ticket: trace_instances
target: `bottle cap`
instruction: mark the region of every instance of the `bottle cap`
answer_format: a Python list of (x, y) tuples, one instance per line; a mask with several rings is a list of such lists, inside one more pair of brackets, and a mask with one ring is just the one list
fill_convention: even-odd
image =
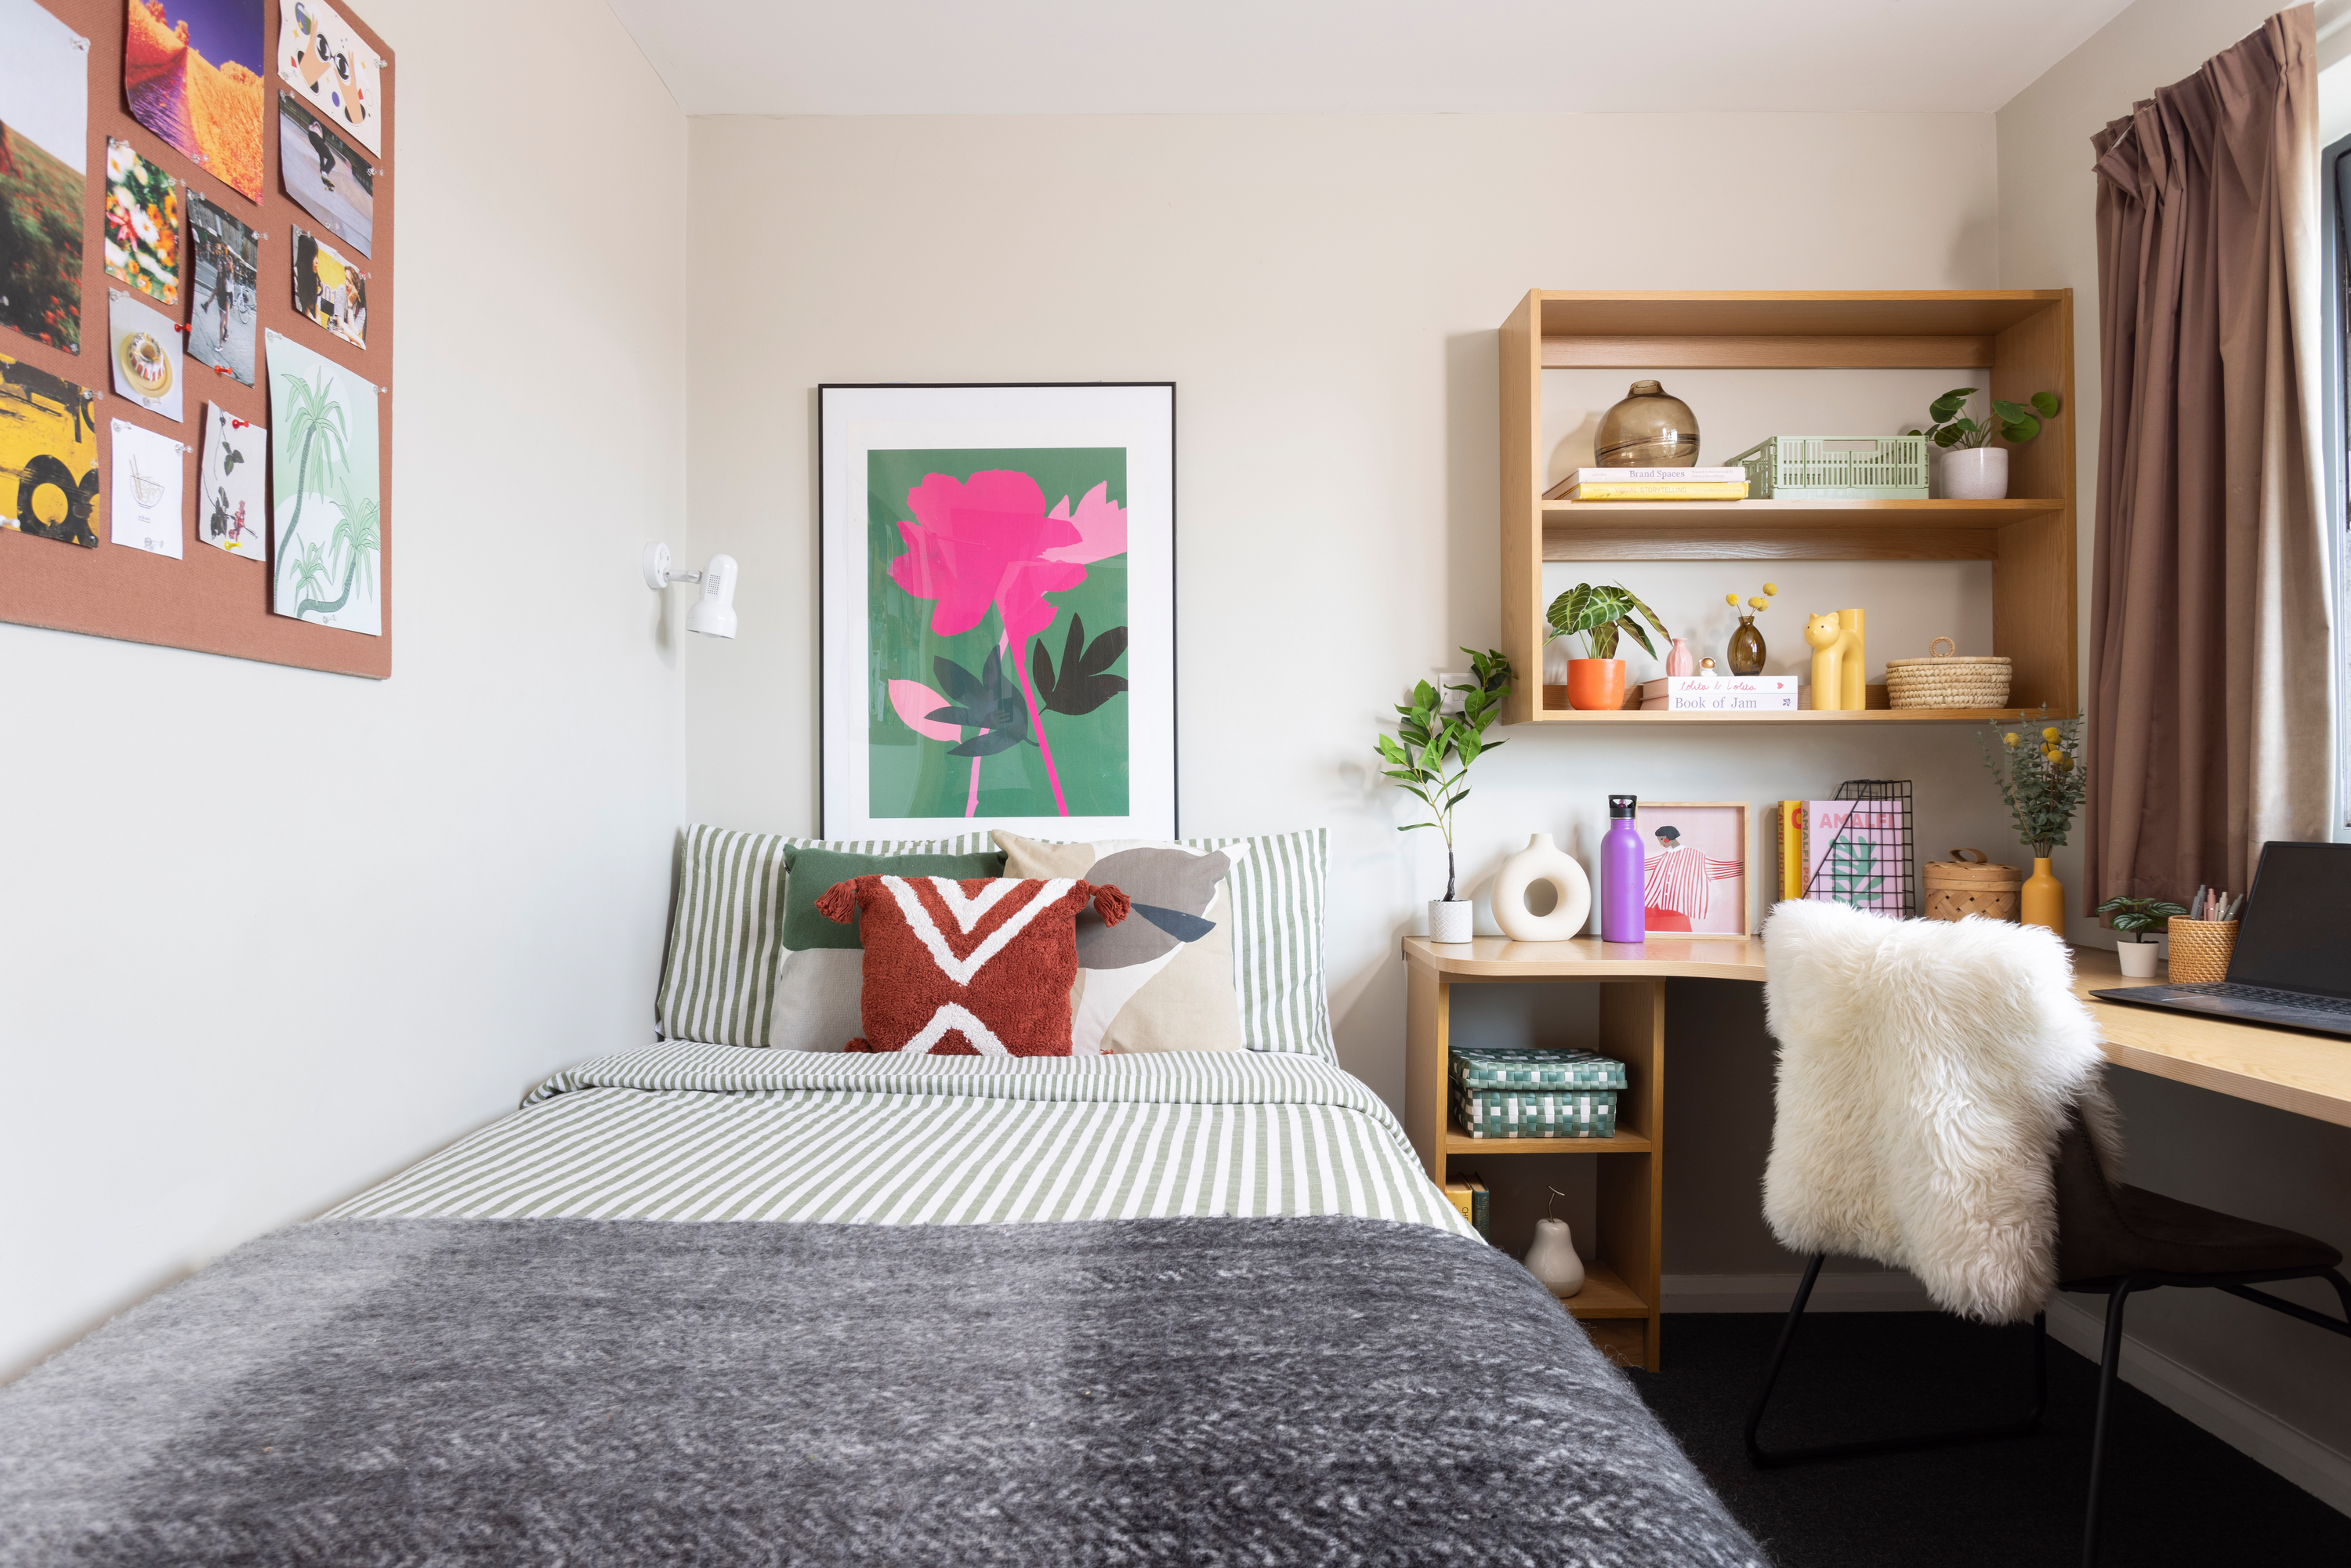
[(1637, 796), (1629, 795), (1612, 795), (1608, 798), (1610, 817), (1614, 818), (1630, 818), (1635, 815)]

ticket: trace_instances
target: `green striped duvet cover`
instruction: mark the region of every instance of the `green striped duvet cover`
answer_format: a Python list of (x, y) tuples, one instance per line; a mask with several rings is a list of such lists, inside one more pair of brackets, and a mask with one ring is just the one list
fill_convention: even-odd
[(678, 1042), (597, 1059), (549, 1078), (512, 1113), (333, 1210), (329, 1217), (556, 1218), (949, 1223), (1207, 1216), (1352, 1215), (1475, 1234), (1426, 1176), (1387, 1107), (1360, 1081), (1319, 1058), (1275, 1053), (1215, 1052), (1031, 1060), (841, 1055)]

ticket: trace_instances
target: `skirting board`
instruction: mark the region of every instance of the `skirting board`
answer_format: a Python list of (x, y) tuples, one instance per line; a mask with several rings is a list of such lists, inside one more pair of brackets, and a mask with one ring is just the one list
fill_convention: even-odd
[[(2126, 1332), (2121, 1375), (2131, 1385), (2346, 1515), (2351, 1515), (2351, 1457), (2313, 1437)], [(1802, 1279), (1799, 1273), (1738, 1275), (1667, 1275), (1662, 1280), (1665, 1312), (1785, 1312)], [(1903, 1272), (1823, 1273), (1817, 1281), (1808, 1312), (1935, 1311), (1916, 1281)], [(2084, 1299), (2061, 1296), (2050, 1307), (2047, 1328), (2052, 1338), (2095, 1364), (2100, 1356), (2104, 1317)]]

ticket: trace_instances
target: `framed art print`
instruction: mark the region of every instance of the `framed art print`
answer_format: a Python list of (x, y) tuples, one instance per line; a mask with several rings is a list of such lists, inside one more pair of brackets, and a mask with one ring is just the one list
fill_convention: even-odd
[(1049, 840), (1176, 836), (1174, 383), (829, 385), (819, 388), (822, 831), (828, 840), (937, 838), (998, 827)]
[(1635, 819), (1644, 840), (1645, 934), (1695, 938), (1743, 938), (1751, 935), (1748, 872), (1748, 805), (1743, 802), (1674, 802), (1640, 800)]

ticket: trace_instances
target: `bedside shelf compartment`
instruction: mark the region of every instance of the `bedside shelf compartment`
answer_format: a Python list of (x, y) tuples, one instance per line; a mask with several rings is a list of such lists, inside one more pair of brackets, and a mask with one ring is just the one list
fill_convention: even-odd
[(1585, 1155), (1645, 1154), (1654, 1151), (1653, 1140), (1640, 1134), (1621, 1132), (1609, 1138), (1473, 1138), (1456, 1122), (1448, 1122), (1446, 1137), (1446, 1152), (1450, 1155), (1479, 1154), (1582, 1154)]
[(1621, 1318), (1646, 1318), (1650, 1312), (1650, 1303), (1607, 1262), (1597, 1258), (1585, 1260), (1586, 1278), (1584, 1285), (1573, 1298), (1560, 1298), (1562, 1306), (1578, 1320)]

